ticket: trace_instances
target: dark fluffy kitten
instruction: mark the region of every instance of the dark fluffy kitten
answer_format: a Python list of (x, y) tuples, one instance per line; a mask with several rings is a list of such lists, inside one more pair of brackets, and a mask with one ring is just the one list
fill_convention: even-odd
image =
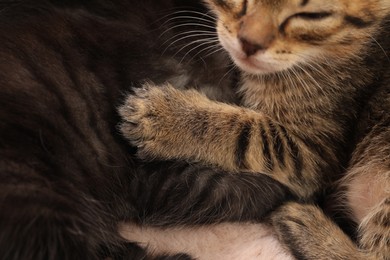
[[(115, 109), (123, 102), (124, 95), (147, 80), (159, 83), (169, 81), (179, 87), (189, 85), (201, 88), (211, 85), (229, 86), (230, 77), (224, 76), (228, 69), (225, 58), (215, 55), (201, 58), (196, 55), (186, 55), (191, 45), (185, 46), (191, 39), (175, 42), (175, 37), (188, 28), (182, 26), (174, 27), (176, 22), (183, 24), (186, 14), (179, 10), (200, 7), (186, 0), (185, 7), (167, 0), (57, 1), (34, 0), (30, 1), (12, 1), (3, 5), (0, 15), (0, 253), (2, 259), (97, 259), (107, 256), (132, 259), (144, 259), (145, 253), (134, 244), (125, 245), (117, 233), (117, 222), (125, 220), (160, 225), (183, 223), (207, 223), (228, 220), (259, 219), (288, 195), (283, 186), (263, 175), (241, 174), (229, 174), (212, 169), (165, 162), (142, 165), (133, 157), (134, 150), (122, 139), (117, 128), (119, 118)], [(234, 185), (239, 192), (225, 188)], [(212, 90), (202, 89), (213, 97)], [(175, 19), (168, 13), (175, 13), (179, 16)]]

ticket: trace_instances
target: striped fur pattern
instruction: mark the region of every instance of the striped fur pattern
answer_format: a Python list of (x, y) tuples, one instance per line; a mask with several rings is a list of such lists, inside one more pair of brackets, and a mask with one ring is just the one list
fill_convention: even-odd
[[(233, 100), (229, 91), (233, 78), (226, 73), (229, 68), (226, 56), (219, 54), (203, 56), (187, 52), (195, 45), (190, 37), (177, 41), (177, 35), (185, 35), (187, 30), (211, 29), (203, 33), (211, 33), (213, 28), (194, 24), (194, 19), (187, 20), (190, 13), (193, 17), (204, 12), (196, 1), (147, 0), (143, 1), (114, 0), (110, 1), (100, 0), (79, 1), (69, 0), (15, 0), (1, 3), (0, 20), (0, 235), (0, 258), (12, 260), (107, 259), (190, 259), (182, 254), (170, 257), (148, 257), (145, 251), (135, 244), (124, 241), (117, 229), (117, 224), (122, 221), (139, 222), (156, 225), (194, 224), (262, 218), (273, 206), (281, 203), (289, 194), (285, 187), (267, 176), (245, 174), (237, 175), (193, 164), (161, 162), (142, 164), (134, 155), (135, 148), (129, 146), (120, 134), (117, 126), (120, 118), (116, 109), (123, 101), (125, 94), (140, 86), (146, 80), (157, 83), (170, 82), (179, 88), (194, 86), (214, 99)], [(224, 85), (225, 93), (214, 91), (210, 85)], [(259, 199), (254, 195), (264, 193)], [(226, 188), (234, 185), (237, 190)]]
[[(240, 94), (242, 98), (241, 106), (211, 101), (205, 96), (194, 90), (180, 91), (168, 84), (158, 87), (148, 83), (127, 100), (120, 110), (123, 119), (122, 132), (138, 149), (138, 156), (148, 159), (177, 159), (200, 162), (238, 173), (245, 171), (257, 175), (265, 175), (285, 185), (302, 203), (288, 203), (271, 215), (271, 221), (283, 241), (298, 259), (390, 259), (390, 205), (390, 163), (390, 120), (388, 111), (390, 107), (390, 41), (389, 37), (390, 2), (386, 0), (355, 1), (339, 0), (322, 1), (318, 0), (206, 0), (217, 19), (217, 29), (220, 42), (241, 71)], [(306, 203), (311, 201), (337, 181), (340, 201), (344, 209), (358, 225), (356, 245), (316, 207)]]

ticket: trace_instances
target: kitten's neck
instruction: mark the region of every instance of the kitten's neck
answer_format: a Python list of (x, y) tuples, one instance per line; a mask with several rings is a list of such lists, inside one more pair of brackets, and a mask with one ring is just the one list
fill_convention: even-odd
[[(287, 70), (271, 74), (262, 75), (242, 74), (242, 85), (240, 91), (244, 94), (249, 91), (259, 99), (263, 99), (272, 95), (281, 95), (287, 97), (303, 99), (317, 97), (322, 94), (345, 92), (348, 86), (356, 88), (364, 87), (372, 78), (372, 70), (363, 56), (337, 61), (328, 61), (309, 64), (299, 64)], [(250, 96), (246, 95), (247, 99), (250, 100)]]
[(363, 60), (359, 58), (359, 60), (350, 61), (338, 64), (323, 64), (299, 66), (288, 71), (277, 73), (270, 75), (242, 75), (242, 83), (240, 89), (244, 105), (263, 112), (282, 122), (293, 120), (297, 120), (305, 114), (333, 114), (338, 112), (340, 104), (347, 103), (354, 104), (357, 96), (365, 87), (369, 83), (373, 76), (368, 66), (365, 66)]

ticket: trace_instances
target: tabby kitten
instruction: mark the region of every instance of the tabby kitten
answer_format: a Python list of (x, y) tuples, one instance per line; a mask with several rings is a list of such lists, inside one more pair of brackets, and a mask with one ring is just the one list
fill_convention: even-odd
[[(322, 1), (318, 0), (206, 0), (218, 19), (217, 28), (220, 42), (242, 72), (239, 92), (242, 97), (242, 107), (212, 101), (194, 90), (180, 91), (169, 85), (157, 87), (152, 84), (147, 84), (130, 96), (120, 110), (123, 119), (122, 132), (132, 144), (137, 145), (139, 157), (150, 159), (177, 159), (200, 162), (234, 172), (250, 172), (254, 175), (265, 175), (285, 185), (301, 203), (287, 203), (271, 214), (270, 219), (281, 239), (298, 259), (389, 259), (390, 253), (390, 148), (390, 78), (390, 2), (386, 0), (355, 1), (337, 0)], [(335, 181), (340, 181), (339, 191), (343, 194), (340, 199), (344, 209), (357, 224), (357, 246), (315, 206), (304, 203), (312, 201)]]

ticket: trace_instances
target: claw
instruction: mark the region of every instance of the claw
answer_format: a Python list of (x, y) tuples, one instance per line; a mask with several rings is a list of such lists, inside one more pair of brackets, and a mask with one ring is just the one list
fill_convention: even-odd
[(147, 84), (143, 84), (140, 88), (136, 88), (134, 91), (136, 96), (141, 97), (145, 97), (152, 87), (151, 85), (146, 83)]
[(137, 121), (130, 119), (126, 119), (126, 123), (130, 124), (132, 127), (135, 127), (139, 124), (138, 121)]

